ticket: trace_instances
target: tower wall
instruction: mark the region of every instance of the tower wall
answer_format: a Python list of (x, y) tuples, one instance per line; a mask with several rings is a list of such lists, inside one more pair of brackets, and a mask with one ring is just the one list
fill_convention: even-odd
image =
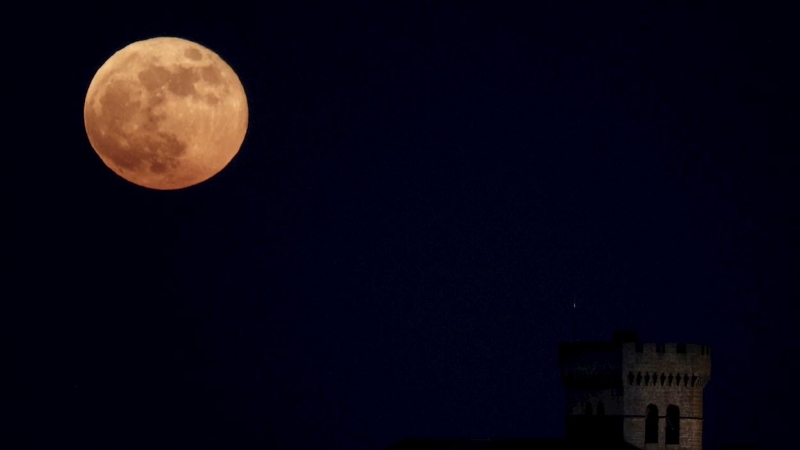
[(645, 444), (645, 417), (625, 417), (623, 421), (623, 434), (625, 442), (630, 444), (639, 449), (654, 450), (702, 450), (702, 441), (703, 425), (702, 420), (692, 420), (685, 418), (681, 418), (680, 445), (667, 445), (666, 440), (664, 422), (665, 418), (661, 416), (658, 431), (658, 443)]
[[(703, 390), (710, 377), (710, 347), (701, 345), (668, 343), (664, 344), (645, 344), (627, 343), (622, 345), (624, 386), (624, 395), (623, 406), (625, 418), (623, 431), (626, 442), (645, 449), (645, 413), (648, 405), (653, 404), (659, 409), (658, 444), (648, 444), (646, 448), (663, 449), (672, 448), (686, 450), (702, 450), (703, 402)], [(666, 419), (667, 409), (671, 404), (680, 408), (680, 443), (676, 446), (666, 444)]]

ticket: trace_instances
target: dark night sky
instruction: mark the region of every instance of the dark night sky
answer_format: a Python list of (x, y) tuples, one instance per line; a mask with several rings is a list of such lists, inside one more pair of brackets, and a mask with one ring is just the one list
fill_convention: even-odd
[[(561, 437), (565, 410), (557, 363), (557, 344), (574, 338), (572, 299), (577, 298), (577, 333), (580, 340), (606, 340), (619, 328), (637, 329), (644, 341), (705, 343), (714, 347), (713, 377), (706, 391), (706, 445), (749, 442), (778, 449), (787, 431), (796, 427), (797, 335), (798, 172), (796, 39), (786, 11), (638, 5), (619, 9), (565, 2), (533, 8), (446, 7), (427, 2), (369, 7), (252, 6), (187, 13), (167, 8), (129, 14), (65, 8), (39, 20), (19, 55), (22, 82), (37, 86), (35, 101), (22, 99), (25, 136), (5, 151), (26, 156), (11, 172), (11, 276), (7, 295), (24, 382), (15, 390), (24, 404), (15, 417), (27, 439), (117, 448), (145, 443), (203, 443), (222, 448), (382, 448), (406, 436)], [(238, 73), (249, 96), (250, 128), (241, 152), (223, 172), (203, 185), (175, 192), (150, 191), (125, 182), (105, 167), (90, 146), (83, 127), (83, 99), (94, 72), (112, 53), (132, 41), (168, 34), (196, 41), (219, 53)]]

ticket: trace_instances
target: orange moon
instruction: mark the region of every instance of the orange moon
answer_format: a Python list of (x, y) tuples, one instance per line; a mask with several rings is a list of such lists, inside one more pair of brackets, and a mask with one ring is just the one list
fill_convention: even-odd
[(132, 43), (115, 53), (99, 68), (89, 86), (84, 105), (84, 124), (90, 144), (106, 166), (124, 179), (143, 187), (160, 190), (182, 189), (206, 181), (224, 169), (239, 151), (248, 128), (248, 107), (246, 95), (240, 80), (231, 67), (214, 52), (194, 42), (174, 37), (159, 37)]

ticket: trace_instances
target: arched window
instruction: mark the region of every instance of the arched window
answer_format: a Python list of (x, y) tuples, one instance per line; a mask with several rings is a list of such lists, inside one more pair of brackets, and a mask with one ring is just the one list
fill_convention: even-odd
[(645, 420), (645, 443), (658, 443), (658, 408), (653, 404), (649, 404), (646, 409)]
[(604, 404), (602, 401), (599, 401), (597, 407), (597, 414), (598, 416), (602, 416), (605, 415), (605, 411)]
[(585, 414), (587, 415), (591, 415), (593, 414), (593, 410), (592, 405), (590, 402), (587, 402), (585, 408)]
[(680, 409), (675, 405), (670, 405), (667, 407), (666, 416), (665, 443), (668, 444), (679, 444), (680, 436)]

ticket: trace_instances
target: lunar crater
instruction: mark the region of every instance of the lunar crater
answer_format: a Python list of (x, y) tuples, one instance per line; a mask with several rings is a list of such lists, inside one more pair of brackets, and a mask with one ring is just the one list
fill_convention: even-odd
[(193, 47), (188, 47), (190, 48), (185, 49), (184, 54), (186, 57), (194, 61), (198, 61), (202, 59), (203, 57), (202, 53), (198, 49)]

